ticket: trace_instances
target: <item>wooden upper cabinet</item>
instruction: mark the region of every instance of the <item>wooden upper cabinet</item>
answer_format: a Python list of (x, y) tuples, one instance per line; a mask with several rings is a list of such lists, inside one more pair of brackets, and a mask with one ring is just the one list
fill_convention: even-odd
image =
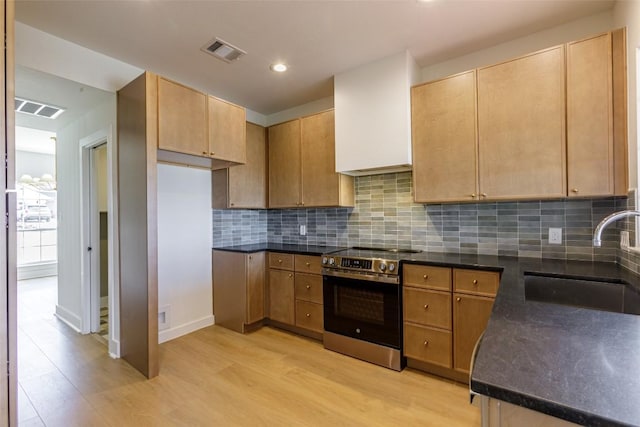
[(298, 119), (269, 127), (269, 206), (269, 208), (277, 208), (296, 207), (300, 205), (301, 195), (301, 166), (300, 123)]
[(335, 137), (334, 110), (324, 112), (302, 118), (300, 123), (301, 129), (302, 183), (302, 206), (353, 206), (353, 195), (349, 198), (348, 193), (350, 187), (353, 194), (353, 178), (335, 172)]
[(331, 110), (269, 127), (269, 208), (299, 207), (354, 206), (354, 182), (352, 177), (335, 173), (335, 137), (334, 112)]
[(212, 172), (212, 208), (217, 209), (235, 208), (250, 209), (263, 209), (267, 207), (267, 157), (266, 130), (261, 126), (246, 122), (246, 164), (218, 170)]
[(470, 71), (455, 76), (413, 87), (411, 94), (412, 118), (412, 132), (414, 196), (416, 202), (451, 202), (469, 200), (477, 200), (478, 191), (477, 184), (477, 175), (476, 100), (476, 71)]
[(569, 197), (584, 197), (613, 195), (615, 190), (614, 120), (613, 115), (612, 39), (611, 32), (599, 36), (567, 44), (567, 121), (568, 193)]
[(158, 76), (158, 148), (166, 150), (200, 156), (208, 155), (207, 114), (207, 96), (203, 93)]
[(503, 63), (478, 70), (477, 86), (478, 120), (479, 183), (481, 199), (504, 200), (561, 197), (566, 196), (565, 92), (564, 47), (558, 46)]
[(212, 96), (208, 96), (209, 155), (214, 158), (241, 164), (245, 164), (247, 159), (246, 138), (246, 112), (244, 108), (230, 103)]

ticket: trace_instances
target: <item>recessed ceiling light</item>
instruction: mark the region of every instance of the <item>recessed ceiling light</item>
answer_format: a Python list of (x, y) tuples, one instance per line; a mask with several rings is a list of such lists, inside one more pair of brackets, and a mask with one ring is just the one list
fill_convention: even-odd
[(275, 63), (270, 66), (270, 69), (273, 71), (281, 73), (286, 71), (288, 68), (286, 64), (282, 63)]

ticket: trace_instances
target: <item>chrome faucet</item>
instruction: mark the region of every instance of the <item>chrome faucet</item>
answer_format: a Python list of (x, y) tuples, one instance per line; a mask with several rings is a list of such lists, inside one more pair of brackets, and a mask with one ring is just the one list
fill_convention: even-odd
[(601, 236), (603, 231), (607, 226), (613, 222), (626, 217), (635, 216), (640, 216), (640, 210), (623, 210), (625, 211), (616, 212), (605, 217), (596, 227), (594, 232), (593, 243), (593, 247), (600, 247), (602, 242), (601, 241)]

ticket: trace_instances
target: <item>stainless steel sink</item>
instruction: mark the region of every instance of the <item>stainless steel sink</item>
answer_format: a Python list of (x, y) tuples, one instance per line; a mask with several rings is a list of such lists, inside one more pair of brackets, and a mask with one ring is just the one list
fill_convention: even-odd
[(551, 276), (529, 273), (525, 273), (524, 277), (525, 291), (525, 300), (557, 304), (619, 313), (640, 314), (640, 293), (623, 281), (603, 279), (593, 279), (589, 280), (568, 276)]

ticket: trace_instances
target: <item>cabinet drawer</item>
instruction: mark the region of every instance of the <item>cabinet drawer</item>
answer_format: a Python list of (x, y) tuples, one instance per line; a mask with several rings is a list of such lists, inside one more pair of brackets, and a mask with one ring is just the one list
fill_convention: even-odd
[(269, 268), (272, 268), (288, 270), (294, 270), (294, 254), (279, 253), (269, 252)]
[(453, 272), (454, 291), (457, 292), (469, 293), (488, 296), (495, 296), (499, 285), (500, 276), (500, 272), (462, 269), (454, 269)]
[(418, 265), (405, 265), (403, 268), (403, 283), (404, 285), (446, 290), (451, 290), (451, 269), (444, 267), (438, 267)]
[(311, 302), (299, 300), (296, 300), (296, 325), (303, 328), (320, 332), (323, 332), (323, 305)]
[(302, 273), (295, 273), (295, 295), (296, 299), (322, 304), (323, 300), (323, 287), (322, 276)]
[(449, 368), (451, 367), (452, 355), (452, 337), (451, 332), (433, 329), (426, 327), (418, 326), (404, 323), (404, 352), (407, 357)]
[(321, 274), (321, 257), (317, 256), (295, 255), (295, 271), (298, 272), (310, 273), (317, 274)]
[(404, 320), (409, 322), (418, 323), (427, 326), (431, 326), (451, 330), (451, 293), (418, 289), (405, 287), (403, 291), (404, 316)]

